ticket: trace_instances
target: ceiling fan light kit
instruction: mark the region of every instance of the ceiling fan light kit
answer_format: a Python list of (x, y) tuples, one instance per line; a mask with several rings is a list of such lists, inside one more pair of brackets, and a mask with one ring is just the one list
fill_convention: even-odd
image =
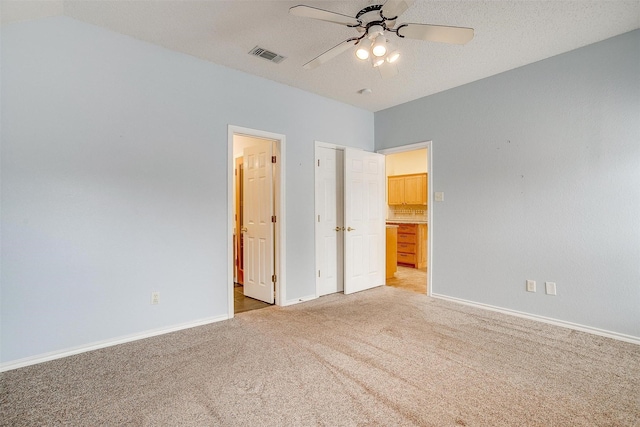
[(373, 45), (372, 50), (373, 55), (377, 57), (383, 57), (386, 53), (387, 49), (386, 48), (386, 39), (384, 35), (381, 35), (377, 36)]
[(371, 41), (368, 39), (364, 39), (359, 43), (355, 53), (358, 59), (364, 60), (368, 59), (370, 55)]
[(387, 40), (387, 34), (395, 33), (398, 37), (445, 43), (464, 44), (473, 38), (474, 32), (472, 28), (456, 27), (436, 25), (407, 23), (395, 26), (397, 18), (408, 8), (413, 4), (415, 0), (388, 0), (382, 5), (371, 5), (364, 8), (354, 17), (308, 6), (300, 5), (290, 8), (290, 14), (301, 17), (314, 19), (354, 28), (359, 32), (360, 36), (350, 38), (325, 52), (305, 64), (303, 68), (312, 70), (347, 50), (353, 46), (357, 46), (355, 54), (358, 59), (365, 60), (371, 58), (373, 67), (378, 68), (383, 78), (391, 77), (397, 74), (396, 63), (400, 56), (400, 52)]
[(396, 62), (399, 58), (400, 56), (400, 52), (397, 50), (393, 50), (385, 58), (387, 62), (392, 63)]

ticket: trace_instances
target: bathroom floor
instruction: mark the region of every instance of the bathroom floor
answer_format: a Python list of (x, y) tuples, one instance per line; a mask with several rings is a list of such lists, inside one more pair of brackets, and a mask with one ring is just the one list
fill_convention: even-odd
[(243, 286), (236, 283), (234, 286), (234, 314), (236, 314), (248, 311), (264, 308), (270, 306), (270, 304), (248, 297), (244, 296), (243, 291)]
[(408, 290), (419, 293), (426, 294), (427, 286), (427, 280), (426, 276), (427, 268), (419, 269), (397, 265), (397, 270), (394, 277), (386, 280), (386, 285), (394, 287)]

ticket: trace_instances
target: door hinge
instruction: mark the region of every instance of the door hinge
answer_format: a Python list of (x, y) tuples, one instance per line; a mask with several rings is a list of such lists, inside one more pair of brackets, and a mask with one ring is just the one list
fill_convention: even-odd
[(276, 223), (276, 217), (275, 215), (271, 217), (271, 221), (272, 223)]
[(320, 159), (318, 159), (317, 161), (317, 165), (319, 168), (320, 164)]
[(319, 269), (318, 272), (318, 277), (321, 277), (321, 273)]
[(320, 222), (320, 215), (318, 215), (318, 222)]
[(271, 161), (272, 163), (276, 163), (276, 156), (272, 156)]
[(277, 279), (277, 277), (274, 273), (272, 276), (272, 282), (275, 283), (276, 283)]

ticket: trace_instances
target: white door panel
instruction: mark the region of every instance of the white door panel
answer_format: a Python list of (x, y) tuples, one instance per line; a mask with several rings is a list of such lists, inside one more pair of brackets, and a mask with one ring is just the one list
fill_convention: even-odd
[(356, 292), (385, 284), (385, 238), (384, 187), (385, 183), (384, 166), (384, 155), (346, 148), (345, 153), (344, 171), (345, 207), (345, 238), (344, 290), (345, 294)]
[(316, 147), (316, 243), (317, 287), (319, 296), (339, 292), (343, 290), (343, 218), (343, 151), (324, 147)]
[(264, 143), (258, 145), (245, 148), (243, 153), (244, 171), (244, 208), (243, 212), (244, 254), (244, 295), (253, 298), (272, 304), (274, 300), (274, 285), (272, 280), (274, 261), (274, 247), (273, 226), (271, 219), (273, 206), (272, 165), (271, 161), (272, 153), (272, 143)]

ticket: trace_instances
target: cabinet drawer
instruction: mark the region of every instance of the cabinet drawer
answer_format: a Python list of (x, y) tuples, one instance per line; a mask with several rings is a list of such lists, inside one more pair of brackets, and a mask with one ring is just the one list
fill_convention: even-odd
[(416, 260), (416, 258), (415, 254), (402, 253), (398, 253), (397, 256), (397, 262), (400, 263), (411, 264), (415, 264)]
[(399, 224), (398, 233), (413, 234), (417, 233), (416, 232), (416, 226), (413, 224)]
[(415, 254), (416, 252), (415, 244), (411, 243), (399, 243), (397, 246), (397, 251), (399, 252), (406, 253)]
[(398, 234), (398, 243), (410, 243), (415, 244), (416, 242), (416, 235), (414, 234)]

